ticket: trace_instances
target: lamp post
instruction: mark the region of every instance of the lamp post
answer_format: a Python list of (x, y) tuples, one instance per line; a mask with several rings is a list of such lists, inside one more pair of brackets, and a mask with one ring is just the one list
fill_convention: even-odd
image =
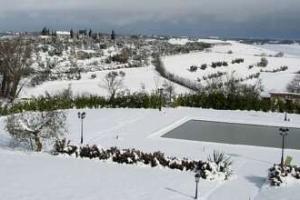
[(281, 169), (283, 169), (284, 161), (284, 154), (285, 142), (285, 138), (288, 134), (289, 129), (287, 128), (279, 128), (280, 134), (282, 137), (282, 149), (281, 164)]
[(158, 89), (160, 102), (159, 103), (159, 111), (161, 111), (162, 107), (162, 98), (163, 88), (160, 88)]
[(290, 120), (287, 115), (287, 112), (285, 112), (284, 119), (284, 121), (290, 121)]
[(196, 189), (195, 190), (195, 195), (194, 199), (198, 199), (198, 185), (200, 178), (200, 173), (196, 173), (195, 176)]
[(80, 143), (83, 144), (83, 120), (86, 116), (86, 113), (84, 112), (78, 112), (78, 117), (81, 121), (81, 138)]

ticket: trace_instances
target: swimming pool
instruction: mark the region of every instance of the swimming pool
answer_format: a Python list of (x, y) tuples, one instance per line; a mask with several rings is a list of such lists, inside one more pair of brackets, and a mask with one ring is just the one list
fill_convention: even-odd
[[(220, 143), (233, 144), (248, 145), (268, 147), (274, 147), (281, 148), (282, 138), (279, 133), (279, 126), (270, 126), (256, 125), (242, 124), (221, 122), (217, 122), (197, 120), (190, 120), (170, 131), (161, 137), (169, 138), (190, 140), (197, 141)], [(291, 128), (290, 126), (288, 135), (286, 138), (286, 148), (293, 149), (300, 149), (300, 128)]]

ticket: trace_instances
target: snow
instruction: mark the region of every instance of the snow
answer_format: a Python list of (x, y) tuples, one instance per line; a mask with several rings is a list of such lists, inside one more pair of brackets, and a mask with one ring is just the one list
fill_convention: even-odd
[[(207, 84), (205, 77), (218, 72), (227, 73), (222, 77), (225, 79), (233, 74), (235, 77), (246, 79), (242, 82), (249, 84), (253, 84), (257, 82), (258, 78), (249, 79), (249, 76), (260, 73), (259, 78), (261, 81), (266, 93), (271, 92), (285, 92), (287, 84), (293, 79), (296, 72), (300, 71), (300, 44), (284, 45), (252, 45), (239, 43), (238, 41), (224, 41), (216, 39), (198, 39), (197, 41), (213, 44), (213, 46), (209, 51), (197, 52), (192, 52), (188, 54), (182, 54), (162, 57), (166, 70), (176, 75), (195, 81), (199, 81), (203, 85)], [(83, 48), (75, 49), (76, 52), (81, 51), (92, 54), (96, 56), (89, 59), (81, 60), (77, 60), (72, 57), (71, 49), (64, 51), (62, 56), (57, 56), (49, 57), (47, 52), (40, 52), (40, 63), (46, 64), (50, 58), (50, 63), (56, 63), (57, 67), (53, 69), (53, 73), (64, 73), (71, 69), (72, 64), (70, 60), (76, 61), (78, 66), (82, 71), (82, 79), (78, 80), (62, 80), (48, 81), (34, 87), (30, 87), (27, 83), (18, 97), (23, 98), (42, 95), (47, 91), (51, 94), (55, 94), (71, 85), (74, 94), (82, 95), (83, 94), (91, 94), (104, 96), (108, 93), (104, 89), (99, 87), (99, 83), (103, 82), (103, 78), (109, 71), (116, 70), (121, 70), (126, 72), (126, 76), (124, 82), (124, 89), (128, 89), (132, 92), (143, 90), (147, 92), (151, 92), (161, 86), (165, 80), (155, 71), (153, 66), (144, 64), (139, 68), (126, 68), (125, 64), (115, 63), (106, 63), (105, 60), (111, 55), (117, 54), (120, 50), (116, 47), (111, 46), (107, 49), (101, 50), (87, 50)], [(195, 42), (186, 38), (171, 38), (168, 42), (174, 44), (179, 44), (183, 45), (189, 42)], [(213, 62), (226, 61), (229, 67), (218, 67), (214, 69), (209, 65)], [(259, 62), (262, 57), (266, 57), (269, 63), (267, 67), (263, 68), (254, 66)], [(195, 72), (189, 72), (190, 66), (195, 65), (200, 66), (207, 63), (207, 69), (203, 70), (199, 69)], [(288, 66), (288, 70), (275, 73), (267, 72), (259, 72), (262, 70), (276, 70), (283, 66)], [(179, 94), (190, 92), (187, 88), (174, 84), (176, 87), (176, 93)], [(246, 62), (239, 64), (231, 64), (231, 61), (238, 58), (243, 58)], [(284, 52), (284, 57), (273, 57), (280, 51)], [(36, 62), (33, 66), (37, 71), (41, 70)], [(97, 78), (92, 80), (90, 74), (96, 74)], [(253, 69), (249, 69), (249, 65), (253, 65)], [(232, 50), (232, 54), (227, 53)]]
[[(46, 91), (50, 94), (55, 94), (60, 92), (66, 89), (70, 86), (74, 95), (90, 95), (88, 94), (96, 95), (105, 96), (109, 93), (105, 88), (104, 78), (107, 73), (112, 70), (107, 71), (102, 71), (83, 73), (81, 74), (82, 78), (79, 80), (69, 80), (47, 81), (36, 87), (28, 87), (21, 91), (20, 98), (29, 98), (33, 96), (37, 96), (44, 95)], [(123, 82), (123, 86), (122, 90), (129, 91), (132, 93), (142, 91), (149, 92), (155, 91), (164, 84), (167, 79), (163, 78), (155, 71), (153, 66), (148, 67), (132, 68), (114, 70), (118, 72), (122, 71), (126, 73), (126, 75)], [(174, 84), (175, 88), (175, 93), (179, 94), (182, 93), (188, 93), (189, 90), (177, 84)], [(92, 74), (96, 75), (96, 79), (91, 79)]]
[[(187, 119), (198, 119), (242, 123), (300, 127), (300, 115), (289, 114), (290, 122), (283, 122), (284, 115), (279, 113), (271, 113), (240, 111), (234, 111), (188, 108), (179, 108), (175, 109), (163, 108), (162, 112), (151, 109), (100, 109), (84, 110), (87, 114), (84, 124), (84, 144), (95, 144), (105, 148), (116, 146), (122, 148), (135, 148), (150, 152), (160, 150), (168, 156), (185, 157), (204, 160), (216, 149), (232, 157), (233, 163), (234, 176), (228, 181), (221, 182), (200, 180), (199, 188), (200, 192), (200, 199), (274, 199), (274, 195), (280, 193), (282, 199), (295, 199), (300, 196), (299, 183), (295, 183), (290, 185), (278, 188), (269, 188), (266, 183), (267, 169), (280, 161), (281, 149), (250, 146), (222, 144), (163, 138), (159, 137), (170, 128), (175, 127)], [(154, 168), (138, 166), (120, 165), (106, 161), (79, 159), (62, 156), (56, 157), (43, 153), (18, 152), (8, 147), (9, 138), (6, 133), (0, 132), (0, 158), (1, 162), (0, 169), (0, 188), (1, 198), (9, 200), (46, 199), (44, 200), (59, 199), (105, 199), (109, 200), (120, 199), (189, 199), (193, 198), (195, 185), (193, 173), (161, 168)], [(80, 126), (77, 116), (78, 110), (69, 110), (67, 120), (69, 132), (68, 138), (75, 144), (79, 144), (80, 138)], [(292, 164), (300, 165), (300, 151), (288, 149), (285, 154), (293, 157)], [(2, 116), (0, 125), (4, 128)]]
[[(87, 114), (84, 124), (84, 143), (106, 148), (114, 146), (121, 148), (136, 148), (147, 152), (162, 151), (168, 156), (204, 160), (216, 150), (223, 152), (232, 157), (234, 176), (228, 181), (210, 181), (200, 180), (199, 187), (200, 199), (216, 200), (221, 199), (299, 199), (300, 193), (300, 182), (294, 182), (278, 188), (270, 187), (266, 181), (268, 168), (279, 162), (281, 149), (241, 145), (222, 144), (165, 138), (160, 137), (170, 130), (191, 119), (248, 124), (300, 127), (300, 115), (292, 114), (288, 116), (291, 120), (287, 122), (283, 121), (284, 115), (280, 113), (245, 111), (233, 111), (191, 108), (163, 108), (162, 112), (152, 109), (83, 109)], [(41, 153), (24, 152), (22, 147), (15, 148), (10, 137), (6, 132), (4, 125), (5, 117), (0, 117), (0, 131), (0, 189), (1, 199), (10, 200), (44, 200), (85, 199), (89, 200), (98, 199), (113, 200), (117, 199), (144, 200), (157, 199), (176, 200), (189, 199), (193, 198), (195, 185), (193, 172), (184, 172), (162, 168), (153, 168), (137, 165), (133, 166), (121, 165), (107, 161), (80, 159), (63, 156), (54, 157), (45, 152)], [(289, 66), (287, 71), (275, 73), (261, 72), (260, 78), (266, 92), (286, 92), (286, 86), (300, 69), (299, 45), (256, 46), (244, 44), (234, 41), (223, 41), (215, 39), (199, 39), (198, 41), (214, 44), (210, 51), (190, 53), (163, 57), (163, 61), (167, 70), (172, 73), (195, 81), (218, 71), (244, 78), (261, 71), (256, 67), (249, 70), (247, 66), (256, 64), (264, 55), (270, 63), (262, 70), (272, 70), (284, 65)], [(21, 92), (20, 98), (28, 98), (35, 96), (44, 95), (46, 91), (53, 95), (71, 86), (74, 95), (94, 94), (103, 96), (107, 95), (107, 91), (102, 87), (104, 75), (113, 70), (126, 72), (123, 89), (132, 92), (140, 91), (151, 92), (156, 90), (167, 80), (159, 76), (152, 65), (138, 68), (126, 68), (122, 65), (114, 63), (108, 64), (103, 62), (110, 54), (115, 55), (119, 50), (112, 47), (103, 51), (103, 56), (85, 60), (79, 60), (77, 64), (89, 70), (81, 73), (82, 78), (78, 80), (65, 80), (47, 81), (35, 87), (26, 86)], [(75, 145), (80, 143), (80, 124), (77, 117), (78, 110), (67, 110), (68, 137)], [(191, 65), (211, 64), (218, 61), (227, 61), (230, 66), (213, 69), (209, 65), (206, 70), (198, 70), (193, 73), (187, 71)], [(56, 72), (62, 72), (68, 70), (70, 66), (68, 54), (64, 52), (62, 57), (53, 57), (59, 64)], [(287, 149), (284, 153), (293, 157), (292, 164), (300, 166), (300, 150)], [(184, 38), (173, 38), (168, 41), (173, 44), (185, 44), (191, 40)], [(176, 94), (191, 92), (191, 91), (174, 83)], [(231, 64), (232, 59), (244, 58), (246, 62), (239, 64)], [(273, 56), (282, 50), (286, 55), (279, 58)], [(46, 62), (46, 56), (42, 52), (41, 57), (42, 62)], [(252, 85), (257, 79), (245, 81)], [(92, 50), (85, 50), (89, 53), (96, 53)], [(95, 79), (90, 78), (93, 74), (97, 75)], [(201, 84), (206, 84), (202, 79)], [(232, 50), (232, 54), (227, 53)]]
[(296, 43), (292, 44), (271, 44), (257, 45), (258, 47), (275, 51), (282, 52), (287, 56), (292, 57), (299, 57), (300, 55), (300, 44)]
[[(207, 83), (204, 77), (219, 72), (225, 72), (223, 79), (233, 74), (234, 77), (246, 79), (242, 82), (249, 84), (253, 84), (257, 82), (259, 78), (247, 79), (250, 76), (260, 72), (260, 77), (259, 77), (266, 92), (274, 91), (281, 92), (285, 92), (287, 84), (294, 78), (296, 72), (300, 71), (300, 56), (293, 56), (285, 55), (282, 57), (273, 57), (279, 52), (252, 45), (244, 44), (234, 41), (227, 41), (228, 44), (216, 45), (212, 47), (210, 51), (198, 52), (194, 52), (186, 54), (167, 56), (163, 57), (163, 61), (167, 71), (176, 75), (192, 80), (196, 82), (200, 80), (201, 85), (206, 85)], [(228, 67), (218, 67), (214, 69), (210, 66), (212, 62), (217, 62), (220, 61), (225, 61), (228, 63)], [(268, 66), (263, 68), (255, 66), (262, 57), (266, 57), (268, 61)], [(203, 64), (207, 64), (209, 66), (204, 70), (199, 69), (195, 72), (190, 72), (189, 70), (190, 66), (195, 65), (199, 67)], [(286, 66), (289, 68), (285, 71), (281, 71), (276, 73), (266, 72), (261, 72), (261, 70), (273, 70), (278, 69), (282, 66)], [(231, 61), (238, 58), (244, 58), (244, 63), (238, 64), (231, 64)], [(254, 66), (252, 69), (249, 69), (250, 64)], [(227, 53), (232, 50), (232, 54)]]
[(70, 34), (70, 32), (68, 31), (56, 31), (56, 34), (59, 35), (65, 35), (69, 36)]
[(189, 42), (190, 42), (190, 40), (186, 38), (172, 38), (167, 41), (171, 44), (178, 45), (184, 45)]

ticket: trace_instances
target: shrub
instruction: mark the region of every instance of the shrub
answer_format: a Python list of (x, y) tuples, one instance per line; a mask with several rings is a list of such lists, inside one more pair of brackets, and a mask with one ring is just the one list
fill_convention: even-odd
[(71, 155), (75, 154), (77, 158), (78, 155), (77, 150), (78, 149), (77, 146), (73, 145), (70, 145), (70, 140), (68, 141), (65, 139), (61, 139), (63, 140), (56, 140), (54, 146), (53, 152), (51, 152), (55, 155), (62, 154), (67, 154), (71, 156)]
[(287, 177), (289, 177), (294, 178), (299, 180), (300, 178), (300, 167), (287, 165), (284, 165), (282, 169), (281, 165), (275, 164), (274, 165), (274, 166), (269, 169), (268, 178), (269, 181), (271, 186), (279, 186), (283, 183), (286, 182)]
[(200, 67), (201, 70), (205, 70), (207, 68), (207, 64), (202, 64)]
[(231, 168), (232, 162), (230, 157), (225, 156), (225, 154), (224, 153), (220, 153), (214, 150), (213, 157), (212, 159), (209, 155), (207, 162), (200, 161), (196, 164), (195, 171), (196, 173), (200, 175), (201, 178), (206, 179), (214, 179), (216, 175), (223, 175), (224, 180), (226, 180), (231, 176), (233, 172)]
[(239, 64), (244, 62), (244, 59), (242, 58), (238, 58), (233, 60), (232, 59), (232, 64)]
[(96, 79), (97, 75), (94, 73), (95, 74), (91, 74), (91, 79)]
[(127, 63), (129, 58), (129, 50), (125, 48), (123, 49), (122, 50), (120, 54), (115, 54), (117, 55), (112, 56), (111, 60), (114, 62), (125, 63)]
[(268, 60), (264, 57), (263, 56), (258, 64), (257, 62), (257, 66), (260, 67), (266, 67), (268, 64)]
[[(202, 175), (201, 177), (205, 179), (210, 177), (210, 180), (214, 179), (213, 173), (218, 173), (218, 176), (223, 175), (225, 181), (230, 175), (229, 171), (221, 167), (225, 160), (217, 164), (213, 161), (207, 161), (207, 162), (184, 159), (180, 160), (175, 157), (166, 157), (163, 153), (159, 151), (152, 153), (146, 153), (139, 150), (133, 149), (125, 149), (121, 150), (116, 147), (112, 147), (109, 149), (99, 149), (96, 145), (90, 146), (88, 145), (78, 148), (72, 145), (64, 139), (55, 143), (55, 152), (58, 152), (54, 155), (62, 154), (75, 155), (79, 154), (80, 158), (84, 158), (106, 160), (110, 160), (117, 163), (122, 164), (143, 164), (152, 167), (162, 166), (171, 169), (176, 169), (182, 171), (184, 170), (189, 171), (199, 171)], [(209, 177), (207, 170), (212, 174)], [(226, 167), (226, 169), (229, 169), (229, 163)], [(217, 167), (214, 166), (221, 166)]]
[(192, 72), (196, 72), (198, 68), (197, 66), (193, 65), (191, 67), (190, 65), (189, 71)]
[(277, 52), (279, 53), (275, 54), (275, 57), (283, 57), (284, 55), (284, 53), (282, 52)]

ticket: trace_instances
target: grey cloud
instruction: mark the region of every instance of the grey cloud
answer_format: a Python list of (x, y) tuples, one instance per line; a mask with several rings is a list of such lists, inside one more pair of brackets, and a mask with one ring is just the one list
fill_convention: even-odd
[(292, 0), (213, 0), (83, 0), (12, 0), (8, 1), (0, 0), (0, 31), (6, 29), (17, 30), (24, 29), (28, 30), (33, 29), (39, 29), (46, 24), (54, 29), (61, 28), (69, 29), (71, 27), (91, 27), (94, 29), (106, 31), (112, 28), (127, 32), (160, 33), (206, 35), (247, 36), (249, 35), (262, 37), (270, 35), (270, 37), (299, 37), (300, 33), (298, 26), (300, 23), (300, 16), (298, 13), (300, 9), (300, 1)]

